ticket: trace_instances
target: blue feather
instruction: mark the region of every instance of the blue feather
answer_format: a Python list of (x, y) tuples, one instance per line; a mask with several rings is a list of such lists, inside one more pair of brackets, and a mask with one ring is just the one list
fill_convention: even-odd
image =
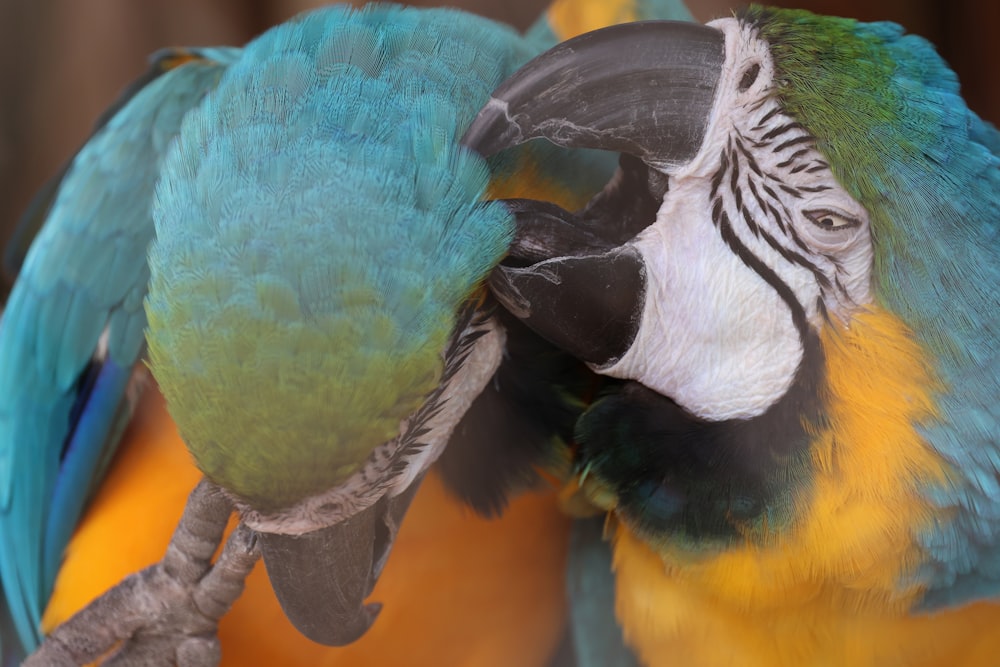
[(132, 367), (118, 365), (108, 358), (93, 371), (85, 374), (86, 379), (77, 398), (79, 413), (70, 415), (70, 434), (61, 459), (44, 536), (43, 581), (50, 585), (54, 580), (61, 564), (63, 550), (75, 530), (81, 507), (81, 500), (90, 497), (102, 464), (107, 461), (109, 444), (116, 443), (125, 425), (129, 406), (123, 404), (126, 388), (132, 375)]
[[(198, 61), (154, 77), (99, 128), (68, 167), (60, 181), (43, 226), (28, 251), (0, 324), (0, 475), (0, 584), (23, 651), (31, 651), (39, 640), (39, 620), (52, 588), (63, 550), (95, 483), (92, 477), (109, 457), (120, 435), (128, 409), (123, 404), (129, 377), (144, 348), (145, 315), (141, 303), (148, 275), (144, 254), (154, 232), (149, 208), (162, 152), (178, 129), (183, 116), (220, 77), (221, 64)], [(223, 63), (236, 56), (233, 50), (215, 49), (205, 53)]]

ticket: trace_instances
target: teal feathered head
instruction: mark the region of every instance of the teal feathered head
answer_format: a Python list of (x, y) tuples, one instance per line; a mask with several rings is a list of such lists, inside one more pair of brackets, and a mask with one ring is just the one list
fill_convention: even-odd
[[(457, 127), (500, 76), (506, 60), (485, 54), (498, 47), (503, 30), (473, 31), (438, 56), (440, 17), (391, 7), (356, 11), (335, 7), (273, 30), (249, 46), (240, 62), (229, 70), (212, 97), (187, 119), (180, 139), (166, 162), (155, 205), (157, 236), (150, 255), (149, 338), (152, 368), (187, 443), (204, 473), (259, 508), (283, 507), (348, 478), (375, 447), (399, 435), (400, 425), (441, 381), (445, 349), (463, 305), (505, 251), (512, 231), (502, 207), (478, 203), (489, 179), (484, 161), (455, 149)], [(462, 53), (457, 45), (481, 42)]]

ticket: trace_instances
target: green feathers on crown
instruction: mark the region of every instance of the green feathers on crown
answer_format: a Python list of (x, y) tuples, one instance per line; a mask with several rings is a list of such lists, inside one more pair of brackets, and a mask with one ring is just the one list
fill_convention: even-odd
[(925, 341), (947, 355), (949, 332), (939, 330), (948, 319), (960, 319), (951, 311), (956, 300), (965, 302), (969, 313), (981, 309), (981, 295), (954, 286), (969, 285), (969, 265), (975, 273), (978, 256), (964, 258), (966, 266), (940, 261), (962, 246), (974, 253), (995, 253), (997, 230), (1000, 219), (996, 194), (1000, 185), (1000, 165), (994, 152), (1000, 145), (998, 133), (969, 110), (960, 94), (957, 77), (926, 40), (903, 32), (894, 22), (862, 23), (855, 20), (814, 15), (806, 11), (752, 7), (738, 15), (768, 41), (776, 69), (777, 93), (786, 111), (810, 131), (839, 181), (870, 213), (875, 244), (875, 288), (879, 300), (927, 336)]

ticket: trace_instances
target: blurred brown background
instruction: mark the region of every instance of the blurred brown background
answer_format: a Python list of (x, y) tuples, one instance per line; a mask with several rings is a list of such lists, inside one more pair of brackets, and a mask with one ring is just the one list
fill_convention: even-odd
[[(0, 239), (4, 240), (34, 191), (85, 138), (98, 114), (113, 100), (124, 85), (144, 70), (147, 54), (165, 45), (241, 44), (268, 27), (310, 7), (327, 4), (318, 0), (29, 0), (0, 0), (0, 105)], [(959, 74), (969, 105), (987, 119), (1000, 124), (1000, 47), (987, 35), (1000, 24), (1000, 3), (971, 0), (787, 0), (778, 4), (868, 20), (893, 20), (933, 41)], [(410, 4), (451, 4), (523, 27), (529, 24), (549, 0), (418, 0)], [(705, 20), (728, 13), (735, 4), (727, 0), (687, 0), (698, 19)]]

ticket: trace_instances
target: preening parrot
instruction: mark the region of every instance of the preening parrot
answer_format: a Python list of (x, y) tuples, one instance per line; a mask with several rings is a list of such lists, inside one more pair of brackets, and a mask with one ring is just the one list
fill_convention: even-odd
[[(6, 655), (32, 649), (40, 639), (40, 616), (49, 629), (120, 577), (159, 558), (197, 474), (145, 371), (145, 298), (151, 266), (155, 277), (148, 301), (152, 369), (199, 467), (246, 503), (248, 520), (270, 535), (260, 539), (272, 579), (298, 625), (328, 644), (357, 638), (375, 614), (361, 604), (378, 576), (405, 508), (454, 424), (498, 365), (503, 337), (481, 303), (483, 278), (505, 252), (514, 228), (505, 207), (479, 204), (488, 187), (492, 197), (536, 196), (574, 207), (587, 199), (587, 174), (603, 173), (584, 156), (574, 170), (549, 153), (544, 177), (531, 150), (487, 165), (457, 147), (456, 139), (493, 87), (544, 46), (602, 23), (680, 11), (676, 3), (609, 3), (588, 22), (571, 11), (589, 3), (563, 0), (524, 39), (505, 27), (455, 11), (329, 8), (279, 27), (244, 48), (167, 51), (103, 119), (90, 140), (35, 202), (7, 263), (19, 275), (0, 325), (0, 453), (0, 580), (18, 640), (4, 645)], [(400, 540), (397, 573), (387, 570), (382, 625), (348, 648), (328, 650), (292, 634), (261, 571), (251, 576), (246, 594), (222, 624), (224, 656), (234, 662), (382, 664), (401, 659), (439, 664), (543, 664), (559, 639), (565, 611), (560, 580), (566, 528), (547, 495), (531, 494), (513, 501), (504, 520), (489, 522), (465, 515), (431, 472)], [(318, 562), (292, 536), (320, 525), (335, 524), (313, 535), (336, 571), (349, 573), (341, 607), (329, 607), (327, 569), (295, 567)], [(483, 509), (495, 509), (497, 488), (509, 486), (517, 468), (477, 496), (453, 461), (450, 487)], [(124, 449), (100, 481), (124, 428)], [(21, 264), (22, 250), (39, 226), (41, 230)], [(93, 496), (89, 511), (77, 530), (83, 506)]]
[[(585, 34), (538, 57), (497, 89), (462, 140), (487, 156), (534, 138), (621, 153), (620, 169), (604, 191), (576, 214), (542, 202), (513, 202), (521, 239), (489, 283), (499, 300), (522, 321), (609, 379), (576, 424), (569, 483), (576, 496), (607, 513), (615, 576), (615, 609), (628, 643), (644, 665), (995, 665), (1000, 644), (1000, 378), (1000, 133), (965, 107), (956, 77), (929, 43), (890, 23), (871, 23), (755, 6), (704, 26), (666, 22), (635, 23)], [(568, 231), (541, 253), (533, 240), (557, 224)]]

